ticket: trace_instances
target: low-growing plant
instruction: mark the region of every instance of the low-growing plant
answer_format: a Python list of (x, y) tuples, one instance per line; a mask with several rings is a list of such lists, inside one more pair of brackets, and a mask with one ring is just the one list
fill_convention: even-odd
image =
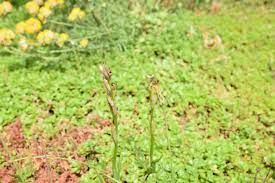
[[(19, 57), (2, 55), (0, 67), (4, 77), (0, 78), (0, 126), (2, 130), (17, 117), (21, 117), (26, 137), (41, 135), (31, 127), (36, 127), (52, 137), (59, 135), (57, 124), (65, 119), (71, 121), (76, 125), (90, 124), (91, 118), (87, 119), (89, 114), (94, 113), (105, 117), (103, 96), (98, 96), (100, 83), (95, 71), (99, 68), (94, 64), (104, 59), (112, 66), (112, 70), (122, 74), (115, 78), (121, 87), (117, 88), (123, 100), (119, 100), (120, 112), (119, 121), (123, 122), (119, 130), (120, 134), (119, 145), (123, 147), (123, 151), (119, 149), (124, 165), (119, 178), (128, 182), (143, 182), (146, 168), (156, 166), (155, 172), (148, 174), (147, 182), (252, 182), (257, 168), (262, 170), (257, 173), (256, 182), (273, 182), (273, 167), (272, 128), (274, 110), (272, 97), (273, 67), (269, 65), (273, 60), (271, 39), (272, 19), (271, 11), (264, 8), (243, 9), (238, 7), (227, 12), (225, 8), (217, 15), (203, 13), (198, 16), (188, 11), (180, 11), (172, 13), (161, 12), (161, 18), (156, 10), (150, 16), (150, 31), (146, 32), (136, 44), (135, 48), (126, 52), (106, 52), (103, 59), (101, 54), (94, 54), (90, 57), (77, 58), (75, 63), (61, 62), (55, 65), (62, 65), (62, 71), (57, 67), (46, 67), (41, 62), (34, 68), (25, 67), (25, 62)], [(106, 167), (113, 152), (109, 145), (112, 141), (107, 132), (109, 124), (101, 126), (101, 122), (95, 123), (96, 130), (89, 143), (85, 141), (77, 147), (78, 157), (69, 151), (64, 154), (71, 164), (71, 172), (80, 177), (80, 182), (95, 182), (101, 177), (112, 181), (111, 173)], [(165, 106), (165, 111), (159, 111), (157, 105), (153, 105), (153, 116), (147, 114), (151, 106), (143, 99), (148, 92), (144, 86), (144, 74), (156, 72), (170, 99)], [(218, 33), (224, 44), (224, 51), (204, 47), (202, 27), (206, 27)], [(167, 114), (169, 123), (167, 141), (162, 130), (153, 128), (153, 147), (150, 154), (151, 145), (149, 132), (150, 118), (155, 126), (160, 123), (159, 116)], [(36, 172), (30, 177), (28, 172), (19, 170), (15, 173), (24, 182), (35, 181)], [(6, 160), (6, 153), (2, 148), (1, 166), (9, 166), (14, 159)], [(6, 22), (15, 12), (13, 11), (0, 20), (1, 26), (5, 26)], [(54, 45), (37, 48), (44, 51), (54, 51)], [(47, 101), (52, 101), (53, 107), (49, 110)], [(154, 164), (158, 156), (162, 157), (160, 161)], [(143, 131), (148, 125), (148, 134)], [(251, 54), (256, 47), (258, 52)], [(195, 33), (188, 36), (189, 31)], [(79, 144), (71, 144), (72, 148)], [(240, 44), (240, 40), (245, 42)]]

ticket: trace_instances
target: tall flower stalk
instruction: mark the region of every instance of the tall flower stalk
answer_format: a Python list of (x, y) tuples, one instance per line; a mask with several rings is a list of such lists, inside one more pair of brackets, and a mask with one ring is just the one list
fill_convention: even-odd
[(146, 180), (150, 174), (154, 172), (156, 160), (154, 160), (155, 139), (155, 133), (154, 131), (156, 127), (156, 125), (154, 121), (154, 117), (155, 107), (157, 104), (157, 103), (161, 101), (160, 94), (160, 87), (159, 80), (158, 80), (153, 76), (149, 78), (149, 84), (148, 88), (149, 98), (150, 107), (149, 112), (149, 133), (150, 137), (149, 150), (149, 168), (146, 173), (147, 173)]
[(105, 65), (100, 65), (100, 68), (99, 66), (102, 76), (103, 80), (103, 84), (106, 92), (108, 105), (109, 105), (110, 111), (112, 114), (112, 130), (111, 135), (114, 145), (112, 159), (112, 169), (113, 177), (115, 180), (119, 180), (120, 178), (120, 173), (117, 158), (119, 154), (118, 151), (118, 111), (114, 101), (115, 99), (115, 89), (112, 84), (111, 81), (111, 76), (112, 74), (110, 69)]

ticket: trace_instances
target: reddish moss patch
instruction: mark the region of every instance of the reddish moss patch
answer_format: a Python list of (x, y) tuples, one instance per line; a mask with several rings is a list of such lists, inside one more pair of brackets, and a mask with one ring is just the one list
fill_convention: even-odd
[[(61, 123), (58, 127), (60, 130), (58, 134), (53, 138), (47, 138), (43, 131), (39, 130), (34, 126), (32, 129), (35, 138), (31, 139), (25, 137), (23, 133), (21, 121), (18, 119), (13, 123), (5, 127), (1, 135), (0, 152), (3, 157), (5, 162), (0, 166), (0, 182), (11, 183), (16, 181), (16, 169), (22, 169), (27, 163), (31, 163), (33, 170), (32, 176), (30, 178), (33, 182), (38, 183), (58, 182), (61, 183), (77, 183), (82, 174), (84, 174), (88, 169), (85, 165), (86, 158), (77, 154), (77, 149), (78, 145), (93, 137), (94, 134), (103, 133), (103, 128), (108, 126), (111, 124), (109, 121), (98, 118), (97, 119), (95, 127), (88, 126), (80, 127), (73, 126), (72, 124), (67, 121)], [(71, 173), (71, 167), (70, 160), (78, 161), (84, 165), (77, 174)]]

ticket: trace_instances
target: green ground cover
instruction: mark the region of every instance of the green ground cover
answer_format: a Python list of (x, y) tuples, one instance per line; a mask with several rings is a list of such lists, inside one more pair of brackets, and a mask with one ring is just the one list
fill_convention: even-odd
[[(157, 124), (156, 129), (156, 159), (160, 158), (156, 165), (156, 172), (148, 177), (148, 182), (253, 182), (258, 169), (257, 181), (262, 182), (270, 169), (274, 169), (274, 150), (273, 143), (275, 110), (274, 82), (275, 72), (274, 51), (275, 45), (274, 10), (262, 7), (235, 7), (221, 10), (218, 14), (203, 12), (196, 13), (185, 10), (178, 10), (172, 13), (164, 11), (154, 12), (147, 15), (143, 24), (145, 31), (136, 39), (135, 44), (122, 51), (115, 49), (106, 53), (82, 54), (68, 60), (48, 61), (28, 60), (12, 55), (2, 55), (0, 61), (0, 128), (3, 132), (5, 126), (20, 118), (23, 125), (23, 132), (27, 139), (36, 133), (30, 130), (33, 125), (47, 134), (47, 138), (54, 138), (61, 130), (58, 124), (66, 119), (77, 126), (93, 125), (93, 121), (87, 120), (88, 114), (95, 114), (105, 119), (110, 118), (98, 65), (105, 62), (112, 70), (114, 83), (116, 83), (117, 95), (116, 101), (120, 112), (120, 144), (122, 179), (128, 182), (143, 182), (148, 159), (148, 114), (149, 108), (146, 76), (153, 75), (159, 79), (164, 98), (164, 105), (157, 108), (155, 115)], [(98, 178), (98, 173), (111, 165), (111, 142), (109, 127), (103, 134), (97, 135), (77, 147), (77, 152), (87, 157), (86, 162), (91, 169), (80, 177), (80, 182), (91, 182)], [(210, 48), (204, 47), (204, 32), (219, 36), (223, 42)], [(99, 155), (97, 162), (88, 157), (93, 151)], [(72, 171), (78, 172), (78, 163), (72, 163)], [(71, 147), (67, 146), (68, 156)], [(271, 174), (270, 182), (275, 181)]]

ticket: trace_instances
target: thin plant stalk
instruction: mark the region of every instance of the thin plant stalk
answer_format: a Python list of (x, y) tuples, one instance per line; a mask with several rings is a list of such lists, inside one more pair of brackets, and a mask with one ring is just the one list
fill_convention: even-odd
[(112, 157), (112, 168), (113, 178), (118, 181), (119, 181), (120, 177), (120, 172), (119, 170), (117, 158), (119, 154), (118, 151), (118, 111), (114, 101), (115, 97), (114, 90), (115, 90), (111, 83), (111, 72), (106, 65), (100, 65), (100, 69), (102, 76), (103, 80), (103, 84), (106, 92), (108, 105), (112, 114), (112, 128), (111, 135), (114, 145)]
[(266, 183), (268, 179), (270, 171), (271, 171), (271, 167), (268, 171), (268, 172), (263, 181), (263, 183)]
[(257, 176), (260, 171), (261, 170), (257, 169), (255, 175), (254, 179), (254, 183), (258, 182), (257, 181)]
[(150, 102), (149, 119), (149, 125), (150, 141), (149, 158), (149, 166), (152, 167), (153, 162), (154, 146), (155, 141), (154, 136), (154, 120), (153, 122), (154, 116), (154, 109), (155, 111), (153, 97), (153, 92), (151, 88), (149, 88), (149, 98)]
[(150, 138), (149, 149), (149, 167), (146, 178), (144, 179), (147, 179), (150, 174), (154, 172), (156, 160), (155, 162), (154, 158), (155, 140), (155, 127), (156, 125), (154, 121), (154, 117), (155, 107), (158, 101), (160, 100), (159, 95), (160, 89), (159, 80), (158, 80), (154, 77), (150, 77), (149, 80), (149, 88), (148, 86), (149, 98), (150, 105), (149, 114), (149, 134)]

